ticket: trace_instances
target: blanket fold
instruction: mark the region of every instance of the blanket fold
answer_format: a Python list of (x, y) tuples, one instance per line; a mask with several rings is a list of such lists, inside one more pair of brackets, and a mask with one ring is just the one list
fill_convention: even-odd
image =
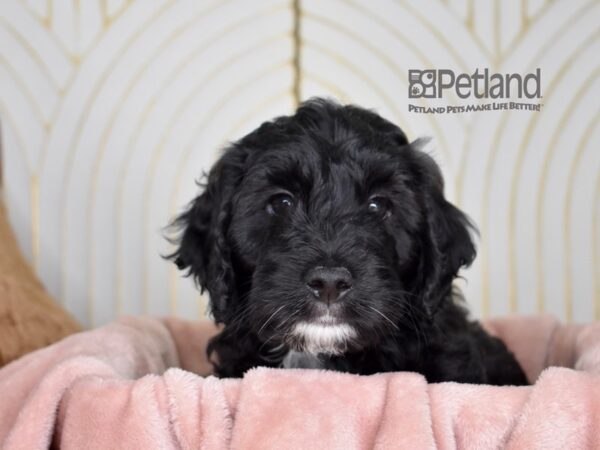
[(243, 379), (221, 380), (212, 377), (204, 352), (207, 341), (218, 329), (208, 321), (193, 322), (175, 319), (127, 318), (98, 329), (73, 335), (51, 346), (28, 355), (0, 370), (0, 448), (7, 449), (95, 449), (123, 448), (128, 449), (250, 449), (382, 449), (395, 448), (428, 449), (575, 449), (600, 448), (600, 325), (563, 325), (549, 316), (508, 318), (485, 323), (488, 330), (503, 339), (519, 359), (533, 385), (522, 387), (500, 387), (451, 383), (428, 384), (420, 374), (399, 372), (364, 376), (312, 370), (251, 369)]

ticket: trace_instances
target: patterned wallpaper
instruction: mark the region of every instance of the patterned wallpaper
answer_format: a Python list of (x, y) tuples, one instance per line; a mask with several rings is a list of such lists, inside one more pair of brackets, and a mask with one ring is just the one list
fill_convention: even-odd
[[(600, 59), (600, 3), (596, 0), (488, 0), (373, 0), (217, 0), (3, 0), (0, 9), (0, 112), (4, 195), (20, 244), (53, 295), (88, 326), (98, 325), (122, 314), (173, 314), (190, 318), (205, 314), (205, 304), (191, 283), (160, 257), (171, 249), (163, 237), (165, 224), (198, 192), (195, 182), (217, 157), (219, 148), (275, 115), (290, 113), (301, 99), (323, 94), (372, 108), (402, 126), (412, 138), (432, 136), (429, 148), (446, 175), (448, 196), (469, 213), (480, 228), (479, 257), (460, 282), (473, 311), (478, 316), (546, 311), (569, 320), (600, 319)], [(408, 69), (444, 68), (468, 73), (486, 67), (495, 72), (526, 72), (541, 68), (543, 94), (541, 111), (495, 111), (459, 114), (419, 114), (408, 111)], [(454, 105), (460, 100), (452, 96), (440, 103)], [(424, 99), (419, 105), (441, 104)]]

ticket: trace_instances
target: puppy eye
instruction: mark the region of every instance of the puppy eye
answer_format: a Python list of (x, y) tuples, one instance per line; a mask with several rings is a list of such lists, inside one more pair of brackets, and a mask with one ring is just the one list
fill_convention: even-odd
[(273, 216), (282, 216), (286, 214), (291, 210), (294, 205), (294, 199), (291, 195), (282, 193), (274, 196), (270, 198), (268, 203), (266, 209), (269, 214)]
[(369, 200), (368, 207), (368, 211), (372, 214), (382, 218), (386, 218), (390, 216), (391, 212), (391, 203), (388, 198), (380, 197), (373, 197)]

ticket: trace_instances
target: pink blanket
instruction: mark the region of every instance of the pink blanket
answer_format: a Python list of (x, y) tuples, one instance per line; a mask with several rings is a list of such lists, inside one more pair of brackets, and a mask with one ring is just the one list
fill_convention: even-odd
[(4, 449), (41, 449), (45, 448), (84, 449), (193, 449), (360, 449), (374, 448), (441, 449), (465, 448), (568, 449), (600, 448), (600, 324), (584, 326), (562, 325), (550, 317), (517, 317), (488, 323), (488, 328), (508, 343), (535, 385), (527, 387), (497, 387), (447, 383), (428, 385), (420, 374), (390, 373), (364, 377), (339, 373), (305, 370), (253, 369), (243, 379), (220, 380), (210, 376), (210, 367), (204, 357), (204, 346), (215, 329), (209, 322), (190, 322), (173, 319), (130, 318), (95, 330), (74, 335), (50, 347), (36, 351), (0, 370), (0, 447)]

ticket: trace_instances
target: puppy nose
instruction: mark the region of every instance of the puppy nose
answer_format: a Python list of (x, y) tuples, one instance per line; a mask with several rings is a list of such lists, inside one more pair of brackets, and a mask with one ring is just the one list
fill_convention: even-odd
[(320, 267), (313, 268), (306, 276), (306, 284), (316, 298), (328, 304), (330, 304), (340, 299), (352, 286), (352, 278), (350, 273), (345, 267)]

